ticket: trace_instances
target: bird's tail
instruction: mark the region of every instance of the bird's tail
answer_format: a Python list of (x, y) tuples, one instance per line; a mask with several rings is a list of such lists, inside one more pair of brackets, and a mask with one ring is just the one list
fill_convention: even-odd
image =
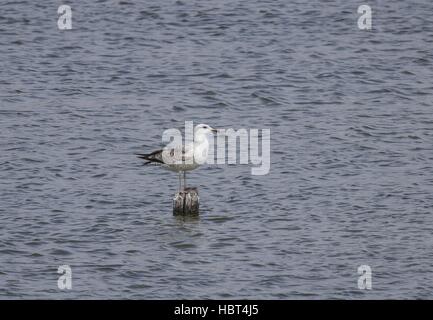
[(135, 154), (139, 157), (138, 158), (148, 161), (143, 164), (144, 165), (146, 165), (152, 163), (163, 163), (162, 158), (162, 150), (158, 150), (148, 154)]

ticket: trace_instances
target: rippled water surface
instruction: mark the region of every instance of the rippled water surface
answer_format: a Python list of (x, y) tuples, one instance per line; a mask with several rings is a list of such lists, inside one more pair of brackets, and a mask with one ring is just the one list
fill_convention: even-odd
[[(167, 0), (159, 1), (66, 1), (72, 8), (72, 30), (62, 31), (57, 28), (57, 8), (64, 1), (2, 1), (0, 18), (0, 298), (84, 298), (146, 298), (263, 298), (267, 299), (334, 298), (433, 298), (433, 136), (432, 85), (433, 3), (429, 0), (403, 1), (368, 1), (373, 10), (373, 31), (360, 31), (357, 26), (359, 1), (236, 1)], [(180, 219), (172, 216), (171, 200), (177, 187), (177, 175), (154, 167), (143, 167), (134, 154), (160, 148), (163, 129), (183, 127), (185, 119), (225, 128), (271, 128), (271, 169), (269, 175), (253, 176), (249, 165), (205, 166), (189, 174), (189, 183), (199, 188), (202, 209), (199, 218)], [(72, 267), (73, 290), (62, 291), (57, 288), (57, 267), (66, 264)], [(359, 291), (357, 268), (366, 263), (373, 271), (373, 291)]]

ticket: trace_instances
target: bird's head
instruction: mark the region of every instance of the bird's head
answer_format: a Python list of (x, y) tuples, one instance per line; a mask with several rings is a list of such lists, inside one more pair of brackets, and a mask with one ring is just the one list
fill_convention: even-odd
[(194, 134), (195, 136), (204, 135), (215, 133), (217, 133), (217, 130), (213, 128), (206, 124), (198, 124), (194, 129)]

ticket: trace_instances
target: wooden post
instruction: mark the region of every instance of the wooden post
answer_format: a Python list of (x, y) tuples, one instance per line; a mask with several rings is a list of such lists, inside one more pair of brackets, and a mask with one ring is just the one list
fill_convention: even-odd
[(173, 215), (199, 215), (199, 198), (197, 188), (188, 188), (184, 190), (176, 193), (173, 199)]

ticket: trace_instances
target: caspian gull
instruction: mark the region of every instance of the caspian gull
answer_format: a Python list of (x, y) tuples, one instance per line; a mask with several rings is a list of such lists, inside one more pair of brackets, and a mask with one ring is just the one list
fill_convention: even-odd
[(183, 146), (182, 145), (176, 146), (166, 147), (148, 154), (137, 154), (139, 158), (146, 160), (145, 165), (152, 163), (157, 164), (168, 170), (180, 173), (179, 174), (179, 191), (182, 190), (181, 178), (183, 173), (183, 177), (184, 191), (186, 188), (186, 171), (190, 171), (195, 169), (206, 162), (208, 155), (209, 146), (208, 135), (217, 132), (217, 130), (205, 124), (199, 124), (194, 129), (194, 139), (192, 143), (188, 143)]

